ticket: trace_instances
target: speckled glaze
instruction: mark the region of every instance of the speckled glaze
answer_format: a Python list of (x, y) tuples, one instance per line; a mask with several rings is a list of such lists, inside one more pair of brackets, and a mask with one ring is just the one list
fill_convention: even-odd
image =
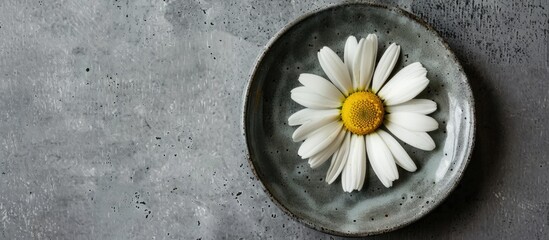
[[(433, 29), (416, 17), (401, 9), (369, 4), (354, 3), (334, 6), (308, 14), (287, 25), (271, 39), (253, 68), (245, 95), (243, 111), (243, 129), (248, 149), (250, 166), (272, 200), (290, 216), (310, 227), (327, 233), (345, 236), (366, 236), (395, 230), (411, 223), (425, 215), (443, 201), (456, 186), (470, 158), (474, 141), (475, 125), (473, 96), (467, 79), (461, 66), (446, 44)], [(419, 61), (428, 69), (429, 87), (417, 97), (433, 99), (438, 105), (438, 110), (431, 115), (440, 123), (439, 130), (430, 133), (437, 145), (434, 151), (427, 152), (402, 144), (418, 166), (418, 170), (411, 174), (399, 168), (400, 177), (391, 189), (383, 187), (368, 164), (366, 186), (361, 192), (344, 193), (339, 179), (330, 186), (323, 181), (330, 163), (313, 170), (296, 154), (300, 144), (292, 141), (291, 136), (295, 128), (287, 125), (288, 116), (302, 108), (290, 99), (290, 90), (300, 85), (297, 79), (300, 73), (310, 73), (325, 76), (317, 59), (317, 51), (324, 46), (328, 46), (342, 56), (345, 41), (348, 36), (366, 37), (370, 33), (377, 34), (379, 42), (378, 58), (391, 42), (397, 42), (401, 47), (401, 55), (393, 73), (413, 62)]]

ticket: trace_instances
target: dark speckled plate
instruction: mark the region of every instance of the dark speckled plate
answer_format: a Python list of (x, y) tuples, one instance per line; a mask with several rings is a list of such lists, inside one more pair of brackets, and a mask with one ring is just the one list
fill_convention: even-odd
[[(468, 81), (459, 63), (447, 45), (433, 29), (413, 15), (400, 9), (368, 4), (343, 4), (319, 10), (299, 18), (282, 29), (268, 44), (254, 66), (246, 92), (243, 110), (243, 128), (249, 153), (249, 162), (256, 175), (273, 201), (290, 216), (310, 227), (328, 233), (347, 236), (366, 236), (395, 230), (413, 222), (428, 213), (444, 200), (459, 181), (471, 155), (475, 131), (473, 98)], [(439, 130), (430, 133), (437, 144), (435, 151), (427, 152), (403, 145), (419, 167), (417, 172), (411, 173), (399, 169), (400, 179), (394, 182), (394, 187), (384, 188), (368, 165), (367, 181), (362, 191), (349, 194), (342, 191), (340, 179), (330, 186), (323, 181), (330, 163), (316, 169), (311, 169), (305, 160), (301, 160), (297, 153), (300, 144), (292, 141), (291, 136), (296, 127), (287, 126), (287, 119), (293, 113), (302, 108), (290, 99), (290, 90), (300, 85), (297, 79), (300, 73), (307, 72), (325, 76), (317, 60), (317, 51), (324, 46), (328, 46), (342, 56), (345, 41), (348, 36), (366, 37), (368, 33), (376, 33), (379, 41), (378, 58), (392, 41), (401, 45), (401, 56), (394, 70), (416, 61), (421, 61), (428, 71), (429, 87), (418, 97), (432, 99), (438, 103), (438, 110), (431, 115), (441, 124)]]

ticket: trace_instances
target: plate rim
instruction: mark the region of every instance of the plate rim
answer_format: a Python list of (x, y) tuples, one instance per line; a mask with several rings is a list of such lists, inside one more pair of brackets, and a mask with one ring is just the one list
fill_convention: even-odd
[[(246, 145), (245, 154), (248, 164), (257, 180), (261, 183), (261, 187), (273, 203), (292, 219), (312, 229), (328, 234), (345, 237), (362, 237), (376, 235), (389, 232), (406, 227), (422, 218), (442, 204), (462, 179), (465, 170), (470, 162), (475, 144), (477, 123), (476, 118), (476, 110), (473, 92), (471, 87), (470, 80), (456, 56), (449, 46), (447, 42), (437, 31), (421, 18), (397, 6), (393, 6), (376, 3), (362, 2), (344, 2), (320, 7), (301, 15), (283, 26), (276, 34), (274, 34), (263, 48), (258, 56), (254, 61), (253, 66), (248, 75), (245, 87), (241, 107), (241, 133)], [(440, 194), (441, 198), (440, 201), (435, 201), (426, 211), (422, 211), (413, 217), (405, 220), (390, 228), (381, 229), (377, 231), (361, 232), (344, 232), (322, 227), (302, 217), (298, 216), (285, 207), (277, 198), (275, 198), (267, 188), (262, 178), (260, 178), (252, 160), (251, 150), (249, 140), (247, 126), (247, 110), (249, 103), (248, 99), (251, 93), (251, 86), (260, 64), (276, 41), (292, 28), (304, 20), (321, 12), (352, 5), (361, 5), (369, 7), (389, 10), (408, 18), (424, 27), (440, 41), (449, 54), (450, 60), (456, 64), (458, 71), (462, 73), (465, 78), (465, 87), (468, 92), (469, 97), (467, 102), (470, 104), (470, 130), (468, 135), (469, 141), (466, 150), (464, 161), (458, 170), (458, 174), (454, 180), (449, 183), (449, 187), (444, 189)]]

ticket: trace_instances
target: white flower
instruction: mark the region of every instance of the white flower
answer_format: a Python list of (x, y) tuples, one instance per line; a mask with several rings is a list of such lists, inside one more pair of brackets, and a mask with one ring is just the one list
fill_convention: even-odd
[(371, 34), (359, 42), (351, 35), (347, 40), (344, 52), (344, 62), (328, 47), (322, 48), (318, 54), (320, 64), (330, 81), (320, 76), (305, 73), (300, 75), (299, 82), (304, 85), (291, 90), (291, 99), (306, 108), (291, 115), (288, 120), (290, 126), (302, 125), (293, 132), (292, 139), (297, 142), (305, 140), (297, 152), (303, 159), (307, 159), (312, 169), (320, 166), (331, 157), (331, 162), (325, 181), (331, 185), (341, 173), (343, 191), (350, 192), (362, 189), (366, 175), (366, 163), (368, 158), (374, 172), (385, 187), (391, 187), (393, 182), (400, 177), (396, 165), (410, 172), (416, 171), (416, 166), (408, 154), (395, 138), (381, 128), (381, 124), (395, 136), (404, 142), (416, 148), (429, 151), (436, 147), (433, 140), (426, 132), (438, 129), (437, 120), (425, 115), (435, 111), (437, 107), (434, 101), (426, 99), (412, 99), (425, 89), (429, 82), (426, 76), (427, 70), (418, 62), (406, 66), (385, 83), (392, 71), (400, 54), (400, 46), (393, 43), (387, 49), (375, 67), (377, 52), (377, 35)]

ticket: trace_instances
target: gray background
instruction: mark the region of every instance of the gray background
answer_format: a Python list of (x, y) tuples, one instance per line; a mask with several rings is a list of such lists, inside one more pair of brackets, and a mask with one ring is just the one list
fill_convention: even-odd
[[(35, 1), (3, 0), (0, 6), (0, 239), (244, 239), (266, 238), (285, 239), (300, 238), (328, 239), (337, 238), (307, 228), (287, 217), (269, 200), (247, 165), (240, 125), (242, 96), (249, 71), (262, 48), (279, 29), (302, 14), (339, 1), (273, 1), (173, 0)], [(472, 160), (460, 185), (439, 208), (411, 226), (377, 237), (381, 239), (420, 239), (433, 238), (456, 239), (547, 239), (549, 235), (549, 131), (548, 97), (549, 91), (548, 14), (549, 3), (543, 0), (502, 3), (498, 1), (403, 1), (386, 1), (420, 16), (441, 33), (462, 62), (471, 82), (477, 104), (478, 122), (477, 140)]]

